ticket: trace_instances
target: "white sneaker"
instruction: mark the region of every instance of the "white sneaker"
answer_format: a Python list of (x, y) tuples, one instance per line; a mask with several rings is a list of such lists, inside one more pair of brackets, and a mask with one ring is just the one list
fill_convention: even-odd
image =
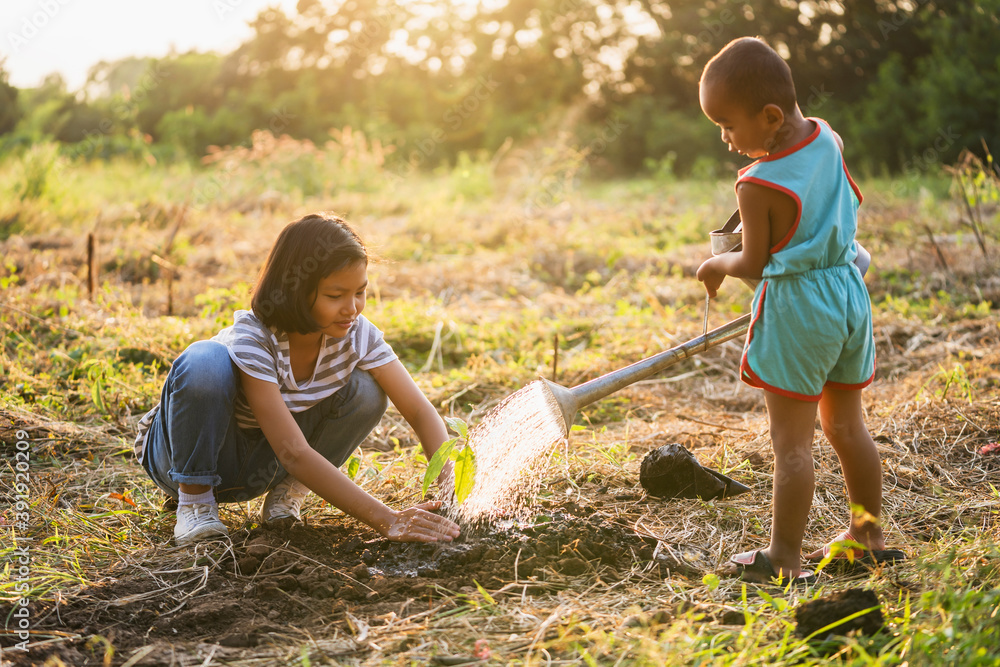
[(177, 520), (174, 530), (174, 538), (177, 545), (184, 545), (203, 540), (224, 537), (228, 537), (228, 531), (226, 527), (220, 520), (218, 514), (218, 505), (214, 503), (210, 504), (197, 503), (193, 504), (177, 506)]
[(287, 527), (300, 520), (300, 510), (305, 497), (309, 494), (309, 489), (289, 475), (266, 494), (261, 510), (261, 518), (264, 525), (270, 527)]

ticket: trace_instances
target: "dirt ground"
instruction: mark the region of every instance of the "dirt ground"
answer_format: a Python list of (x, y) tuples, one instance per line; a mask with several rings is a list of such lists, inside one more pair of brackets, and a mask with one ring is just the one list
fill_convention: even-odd
[[(683, 440), (704, 460), (712, 443), (737, 444), (732, 455), (746, 465), (731, 475), (753, 487), (754, 492), (719, 501), (669, 500), (647, 496), (638, 483), (638, 464), (610, 475), (606, 469), (577, 473), (572, 494), (559, 492), (540, 502), (532, 522), (467, 532), (452, 544), (392, 544), (361, 523), (328, 510), (304, 513), (305, 521), (285, 530), (263, 530), (254, 523), (255, 506), (222, 506), (232, 539), (183, 548), (169, 546), (172, 510), (152, 518), (154, 548), (121, 561), (95, 585), (31, 605), (34, 632), (50, 639), (37, 642), (29, 653), (4, 651), (4, 664), (95, 665), (288, 664), (308, 655), (312, 661), (389, 664), (464, 664), (475, 659), (475, 648), (445, 654), (429, 637), (453, 631), (467, 639), (450, 644), (462, 646), (477, 636), (486, 637), (509, 658), (527, 653), (569, 613), (562, 600), (570, 594), (586, 608), (591, 590), (601, 592), (590, 604), (605, 605), (612, 590), (624, 596), (613, 612), (602, 607), (591, 612), (617, 627), (663, 623), (696, 609), (704, 623), (737, 626), (745, 622), (737, 585), (725, 596), (683, 595), (664, 605), (664, 588), (694, 586), (725, 557), (724, 542), (752, 524), (752, 516), (766, 513), (769, 482), (764, 417), (757, 411), (724, 413), (713, 418), (689, 408), (684, 418), (651, 425), (647, 433), (634, 421), (630, 438), (636, 451), (651, 451), (667, 436)], [(910, 467), (903, 436), (913, 431), (902, 410), (872, 420), (880, 447), (898, 452), (887, 461), (886, 483), (890, 490), (894, 527), (911, 554), (955, 522), (962, 509), (942, 507), (938, 516), (928, 514), (928, 499), (966, 470), (995, 476), (1000, 460), (971, 458), (967, 447), (930, 452), (924, 444), (925, 473)], [(950, 414), (921, 414), (924, 442), (940, 428), (941, 444), (962, 438), (962, 431)], [(506, 605), (501, 630), (487, 632), (463, 622), (464, 609)], [(628, 393), (628, 399), (652, 407), (674, 393), (654, 387)], [(830, 452), (817, 452), (817, 474), (821, 486), (838, 475)], [(997, 404), (964, 411), (969, 424), (997, 423)], [(41, 436), (52, 430), (5, 414), (4, 438), (15, 428)], [(892, 574), (886, 596), (918, 590), (908, 574)], [(834, 572), (834, 582), (863, 584), (867, 572)], [(678, 524), (700, 523), (699, 532), (671, 542), (664, 535), (680, 535)], [(977, 501), (964, 508), (979, 507), (986, 531), (997, 527)], [(823, 608), (813, 607), (809, 622), (824, 624)], [(825, 515), (824, 500), (836, 483), (818, 497), (815, 509)], [(971, 440), (997, 439), (995, 429)], [(512, 617), (517, 613), (526, 615), (523, 628)], [(880, 626), (878, 617), (860, 628)], [(920, 518), (903, 510), (909, 504)]]
[[(595, 461), (591, 441), (571, 444), (580, 457), (569, 467), (550, 471), (550, 487), (536, 503), (532, 523), (464, 533), (454, 544), (392, 544), (365, 526), (330, 509), (307, 503), (304, 522), (284, 531), (261, 530), (253, 521), (257, 503), (222, 508), (233, 539), (180, 549), (169, 545), (173, 511), (157, 510), (162, 498), (137, 499), (144, 527), (129, 525), (131, 535), (143, 534), (148, 546), (114, 559), (110, 572), (85, 573), (92, 586), (61, 585), (30, 606), (35, 641), (29, 652), (4, 650), (3, 665), (104, 665), (303, 664), (303, 654), (315, 664), (463, 664), (475, 658), (474, 638), (489, 642), (501, 662), (530, 655), (568, 619), (583, 616), (619, 635), (631, 627), (670, 622), (693, 612), (716, 628), (743, 624), (739, 583), (727, 583), (714, 595), (700, 583), (739, 545), (759, 545), (766, 533), (772, 467), (765, 416), (758, 397), (734, 381), (706, 394), (691, 384), (656, 383), (625, 389), (619, 397), (631, 416), (599, 430), (603, 448), (620, 442), (633, 455), (626, 466)], [(1000, 526), (989, 499), (1000, 458), (976, 453), (999, 437), (1000, 407), (991, 390), (1000, 380), (995, 321), (940, 327), (883, 323), (879, 340), (880, 374), (896, 381), (877, 385), (868, 392), (869, 426), (883, 456), (888, 528), (894, 544), (915, 555), (965, 526), (993, 534)], [(43, 504), (84, 514), (102, 492), (85, 481), (137, 476), (134, 464), (109, 467), (95, 453), (113, 451), (114, 433), (7, 412), (0, 416), (0, 439), (11, 443), (20, 429), (38, 443), (37, 459), (60, 463), (39, 469), (32, 483)], [(702, 461), (726, 461), (733, 477), (753, 490), (736, 498), (710, 501), (651, 498), (639, 485), (639, 460), (652, 449), (671, 442), (681, 442)], [(838, 463), (828, 446), (816, 447), (817, 492), (806, 544), (817, 545), (841, 526), (844, 501)], [(970, 380), (982, 393), (976, 401), (930, 398), (937, 367), (956, 349), (968, 350)], [(883, 600), (920, 592), (909, 564), (879, 580)], [(867, 572), (834, 573), (827, 586), (865, 585)], [(75, 527), (76, 531), (112, 531), (112, 518)], [(50, 537), (61, 532), (55, 523), (42, 531)], [(471, 608), (478, 611), (473, 624), (465, 618)]]
[[(216, 645), (215, 657), (221, 660), (267, 655), (269, 646), (279, 653), (286, 651), (290, 634), (327, 638), (326, 658), (345, 657), (373, 649), (366, 640), (370, 627), (406, 620), (410, 625), (470, 599), (484, 601), (501, 596), (546, 595), (582, 579), (619, 584), (694, 570), (681, 554), (663, 552), (655, 538), (644, 536), (595, 509), (616, 502), (608, 489), (589, 482), (583, 490), (593, 504), (566, 503), (557, 511), (536, 516), (530, 525), (511, 523), (507, 527), (468, 532), (451, 544), (405, 544), (389, 542), (367, 527), (352, 520), (300, 523), (283, 530), (266, 530), (251, 524), (232, 533), (231, 545), (224, 541), (203, 544), (194, 549), (195, 565), (171, 571), (152, 572), (124, 565), (100, 584), (53, 604), (35, 604), (31, 610), (35, 632), (76, 638), (37, 648), (26, 654), (4, 653), (15, 664), (30, 664), (56, 655), (68, 665), (99, 664), (93, 645), (83, 639), (93, 635), (104, 636), (122, 657), (143, 646), (150, 649), (136, 665), (174, 664), (174, 655), (197, 655), (200, 645)], [(399, 652), (415, 646), (416, 638), (404, 636), (395, 646), (379, 646), (380, 651)]]

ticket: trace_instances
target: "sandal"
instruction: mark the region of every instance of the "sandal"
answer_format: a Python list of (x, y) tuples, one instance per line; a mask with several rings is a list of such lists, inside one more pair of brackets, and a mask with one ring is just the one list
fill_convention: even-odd
[[(839, 562), (846, 561), (852, 565), (857, 564), (869, 566), (888, 564), (905, 561), (907, 557), (903, 551), (898, 549), (868, 549), (864, 547), (841, 546), (831, 560)], [(859, 543), (849, 531), (845, 531), (836, 539), (823, 546), (821, 558), (805, 558), (809, 561), (818, 562), (829, 557), (835, 545), (839, 545), (844, 542), (850, 542)]]
[[(729, 562), (730, 567), (727, 573), (737, 575), (744, 580), (759, 583), (771, 583), (776, 580), (782, 585), (788, 581), (788, 577), (778, 573), (763, 550), (754, 550), (733, 555)], [(811, 584), (816, 582), (817, 578), (813, 571), (803, 570), (791, 582), (795, 584)]]

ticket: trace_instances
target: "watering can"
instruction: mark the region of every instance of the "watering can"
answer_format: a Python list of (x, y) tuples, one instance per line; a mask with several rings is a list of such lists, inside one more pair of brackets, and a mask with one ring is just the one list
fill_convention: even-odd
[[(579, 408), (597, 401), (637, 381), (641, 380), (712, 347), (744, 334), (749, 327), (751, 315), (747, 314), (729, 323), (682, 344), (572, 388), (567, 388), (542, 377), (543, 383), (560, 409), (567, 436)], [(700, 466), (695, 458), (688, 453), (688, 467), (679, 473), (686, 481), (682, 486), (693, 485), (693, 492), (706, 499), (713, 497), (730, 497), (749, 491), (750, 488), (716, 471)], [(713, 495), (705, 495), (696, 482), (700, 477), (703, 487), (712, 487)], [(675, 482), (679, 471), (671, 471), (670, 481)]]
[(576, 413), (580, 408), (595, 402), (623, 388), (713, 347), (746, 333), (750, 323), (751, 315), (747, 314), (731, 322), (684, 343), (637, 362), (574, 387), (567, 388), (542, 377), (543, 384), (549, 391), (561, 410), (567, 435), (573, 423)]
[[(718, 328), (704, 333), (700, 336), (680, 345), (572, 388), (567, 388), (543, 378), (543, 382), (554, 398), (562, 413), (567, 435), (579, 408), (595, 402), (635, 382), (641, 380), (708, 349), (746, 333), (752, 316), (748, 314)], [(721, 229), (710, 232), (711, 247), (713, 255), (740, 250), (742, 246), (741, 218), (738, 209)], [(858, 254), (854, 261), (864, 277), (871, 262), (871, 255), (857, 242)], [(761, 280), (742, 279), (752, 290)], [(706, 325), (708, 311), (706, 306)]]
[[(542, 378), (544, 384), (561, 410), (567, 435), (574, 421), (576, 413), (580, 408), (595, 402), (623, 388), (715, 346), (744, 334), (748, 329), (751, 316), (747, 314), (717, 329), (707, 332), (707, 320), (708, 310), (706, 305), (705, 330), (702, 335), (687, 342), (572, 388), (567, 388)], [(740, 214), (738, 209), (721, 229), (710, 232), (713, 255), (740, 250), (742, 239)], [(744, 280), (753, 289), (757, 283)]]

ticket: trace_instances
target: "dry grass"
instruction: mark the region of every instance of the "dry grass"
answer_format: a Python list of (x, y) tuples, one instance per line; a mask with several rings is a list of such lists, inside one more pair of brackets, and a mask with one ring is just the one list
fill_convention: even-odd
[[(29, 529), (13, 528), (13, 457), (7, 456), (2, 481), (5, 558), (12, 552), (6, 536), (30, 536), (33, 557), (29, 578), (33, 630), (30, 657), (5, 647), (1, 659), (16, 664), (185, 664), (189, 665), (352, 664), (458, 664), (488, 644), (491, 664), (720, 664), (823, 662), (814, 649), (793, 636), (795, 604), (827, 591), (860, 585), (878, 592), (891, 632), (877, 638), (851, 637), (834, 650), (849, 664), (930, 664), (936, 640), (942, 656), (963, 644), (944, 645), (942, 626), (982, 642), (996, 638), (996, 626), (962, 616), (961, 600), (972, 613), (996, 612), (997, 599), (967, 597), (1000, 585), (997, 475), (1000, 459), (976, 453), (1000, 435), (1000, 359), (996, 310), (976, 304), (974, 272), (989, 273), (983, 264), (936, 278), (953, 288), (953, 299), (899, 293), (888, 278), (932, 264), (931, 247), (886, 256), (873, 278), (877, 305), (878, 380), (864, 395), (869, 425), (885, 464), (885, 523), (890, 542), (914, 556), (905, 565), (877, 571), (834, 571), (820, 588), (792, 592), (706, 578), (734, 552), (765, 545), (769, 531), (770, 450), (762, 398), (734, 375), (740, 347), (731, 343), (581, 411), (581, 430), (537, 472), (545, 480), (535, 502), (540, 513), (583, 512), (655, 539), (653, 559), (635, 558), (627, 572), (591, 563), (583, 574), (549, 573), (542, 579), (513, 570), (503, 585), (481, 590), (471, 582), (433, 598), (385, 605), (325, 599), (323, 615), (300, 627), (279, 622), (252, 648), (158, 636), (136, 646), (134, 628), (120, 650), (127, 623), (64, 626), (60, 614), (87, 608), (97, 620), (148, 607), (160, 618), (179, 618), (220, 593), (219, 579), (247, 588), (257, 585), (256, 573), (241, 571), (257, 504), (228, 506), (222, 517), (233, 529), (233, 542), (178, 549), (168, 545), (172, 516), (160, 509), (163, 498), (130, 457), (133, 424), (155, 398), (166, 365), (188, 342), (212, 334), (244, 293), (232, 284), (251, 280), (270, 239), (285, 221), (311, 208), (336, 208), (336, 202), (308, 202), (302, 206), (250, 215), (217, 209), (188, 215), (171, 258), (182, 266), (169, 297), (176, 315), (164, 318), (168, 298), (164, 278), (146, 261), (171, 232), (170, 225), (99, 227), (104, 254), (122, 260), (106, 269), (106, 283), (95, 303), (68, 300), (82, 294), (81, 240), (43, 231), (3, 242), (5, 261), (16, 263), (19, 282), (4, 289), (0, 316), (5, 338), (0, 433), (7, 454), (23, 429), (31, 440)], [(690, 273), (708, 244), (648, 251), (632, 216), (656, 199), (650, 195), (597, 222), (587, 212), (607, 205), (578, 197), (550, 211), (551, 219), (525, 221), (508, 209), (482, 213), (475, 205), (387, 213), (385, 201), (350, 216), (391, 262), (375, 267), (370, 312), (440, 411), (475, 423), (505, 396), (539, 374), (551, 375), (553, 336), (559, 334), (559, 383), (571, 386), (701, 333), (700, 290)], [(724, 501), (660, 500), (646, 496), (638, 484), (639, 461), (649, 450), (672, 441), (684, 444), (700, 459), (752, 487), (754, 492)], [(364, 446), (359, 483), (394, 507), (417, 501), (422, 467), (407, 425), (392, 411)], [(814, 457), (818, 484), (805, 546), (817, 547), (844, 528), (848, 509), (837, 459), (818, 431)], [(717, 325), (744, 307), (748, 292), (735, 283), (711, 311)], [(307, 504), (311, 522), (364, 530), (322, 502)], [(0, 589), (9, 648), (14, 627), (7, 613), (20, 596), (9, 568)], [(724, 220), (725, 204), (712, 193), (690, 207)], [(311, 564), (349, 578), (351, 564), (317, 560)], [(607, 248), (617, 232), (625, 258), (610, 262)], [(103, 372), (89, 375), (80, 362), (103, 359)], [(118, 363), (128, 348), (146, 364)], [(683, 235), (687, 212), (674, 212)]]

